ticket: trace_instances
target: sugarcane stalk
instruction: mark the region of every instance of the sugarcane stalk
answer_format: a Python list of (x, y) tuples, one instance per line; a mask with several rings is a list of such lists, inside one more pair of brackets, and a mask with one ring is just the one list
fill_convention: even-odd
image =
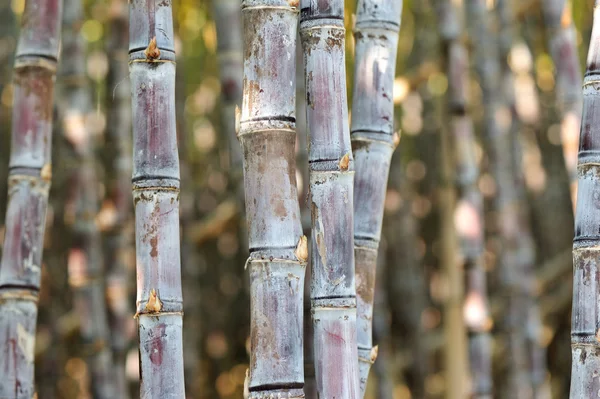
[(308, 256), (306, 237), (302, 236), (295, 170), (295, 63), (298, 8), (296, 3), (285, 0), (243, 0), (242, 5), (244, 52), (243, 100), (239, 119), (238, 136), (242, 146), (244, 162), (244, 185), (250, 256), (247, 262), (250, 275), (251, 311), (250, 370), (248, 385), (250, 398), (280, 397), (285, 398), (303, 398), (304, 375), (303, 366), (303, 293), (305, 269)]
[(600, 281), (598, 254), (600, 239), (598, 231), (600, 187), (600, 130), (598, 126), (600, 82), (598, 78), (600, 71), (600, 0), (595, 0), (593, 25), (583, 86), (583, 109), (581, 127), (578, 168), (578, 190), (573, 251), (574, 272), (571, 344), (572, 352), (572, 364), (570, 398), (592, 398), (600, 389), (600, 345), (598, 329), (600, 322), (600, 301), (598, 287)]
[(401, 348), (409, 353), (409, 361), (402, 371), (412, 397), (417, 398), (425, 397), (426, 379), (429, 373), (430, 364), (429, 357), (431, 348), (425, 342), (428, 335), (422, 322), (422, 317), (427, 305), (427, 294), (425, 270), (419, 258), (418, 250), (419, 230), (418, 220), (412, 212), (414, 190), (407, 181), (402, 169), (401, 155), (398, 151), (392, 159), (392, 167), (390, 171), (388, 194), (398, 196), (402, 192), (402, 202), (388, 206), (384, 220), (384, 236), (387, 242), (385, 260), (388, 265), (387, 270), (387, 288), (390, 298), (390, 306), (394, 339)]
[(309, 171), (311, 222), (311, 310), (314, 329), (314, 361), (318, 395), (322, 398), (359, 398), (356, 325), (356, 297), (353, 240), (354, 165), (349, 132), (346, 90), (345, 53), (344, 4), (341, 0), (325, 1), (301, 0), (300, 32), (304, 55), (309, 153)]
[(239, 0), (217, 0), (213, 2), (217, 36), (217, 56), (220, 70), (222, 114), (222, 123), (229, 149), (230, 166), (233, 174), (241, 177), (243, 160), (241, 148), (237, 139), (235, 127), (235, 107), (240, 103), (242, 96), (242, 84), (243, 66), (241, 10)]
[(21, 22), (21, 32), (16, 51), (13, 80), (13, 106), (11, 151), (8, 182), (9, 186), (5, 225), (6, 226), (0, 270), (0, 342), (3, 348), (0, 357), (0, 367), (2, 374), (0, 381), (0, 398), (30, 398), (35, 395), (34, 376), (34, 354), (38, 297), (40, 285), (48, 193), (51, 182), (51, 145), (53, 92), (58, 59), (62, 5), (62, 0), (27, 0)]
[(529, 366), (527, 326), (531, 304), (532, 272), (533, 254), (531, 250), (531, 238), (528, 234), (528, 220), (524, 219), (519, 196), (519, 189), (516, 182), (515, 145), (513, 126), (514, 113), (510, 102), (501, 97), (501, 66), (497, 43), (493, 39), (490, 23), (490, 16), (484, 0), (469, 0), (467, 3), (472, 37), (477, 37), (478, 41), (474, 41), (475, 67), (481, 85), (484, 110), (484, 147), (489, 158), (489, 170), (495, 181), (497, 192), (492, 206), (498, 217), (498, 229), (497, 234), (501, 244), (501, 251), (499, 255), (499, 277), (507, 311), (501, 327), (507, 343), (506, 392), (508, 398), (527, 398), (531, 396), (533, 388)]
[(99, 197), (94, 142), (87, 119), (92, 109), (90, 92), (86, 74), (86, 59), (84, 38), (80, 33), (83, 17), (83, 3), (79, 0), (66, 0), (63, 18), (63, 41), (62, 46), (65, 59), (70, 60), (61, 65), (60, 75), (61, 101), (58, 101), (65, 135), (72, 145), (76, 155), (76, 167), (71, 178), (71, 204), (74, 210), (74, 223), (72, 227), (73, 242), (68, 253), (68, 262), (69, 284), (73, 292), (75, 308), (81, 323), (80, 333), (83, 341), (91, 375), (91, 390), (94, 396), (100, 398), (115, 398), (111, 351), (109, 347), (110, 333), (108, 327), (104, 285), (104, 268), (100, 233), (95, 220), (98, 210)]
[(546, 366), (546, 350), (540, 342), (542, 335), (542, 324), (534, 288), (535, 270), (535, 244), (531, 230), (530, 217), (522, 165), (522, 151), (519, 137), (522, 127), (516, 105), (516, 86), (514, 73), (508, 62), (515, 38), (513, 33), (514, 21), (514, 12), (510, 0), (498, 0), (496, 5), (499, 22), (500, 38), (500, 59), (505, 60), (502, 64), (502, 79), (504, 90), (504, 102), (510, 111), (511, 119), (510, 131), (511, 149), (510, 155), (513, 160), (513, 184), (515, 195), (514, 201), (517, 215), (519, 219), (517, 245), (517, 252), (519, 256), (515, 259), (517, 266), (522, 272), (523, 299), (526, 305), (525, 316), (526, 345), (529, 356), (528, 361), (529, 378), (533, 386), (533, 397), (541, 399), (549, 396), (548, 390), (544, 387), (547, 373)]
[(557, 109), (561, 118), (561, 139), (564, 159), (571, 186), (571, 196), (573, 207), (576, 203), (577, 189), (577, 152), (582, 109), (582, 103), (581, 88), (582, 84), (581, 69), (577, 47), (577, 33), (573, 23), (571, 12), (571, 2), (567, 0), (541, 0), (541, 6), (547, 35), (549, 43), (550, 54), (554, 63), (556, 75), (556, 97)]
[(454, 154), (451, 164), (455, 171), (455, 179), (458, 190), (457, 202), (453, 211), (454, 226), (460, 245), (460, 257), (465, 274), (465, 280), (463, 303), (463, 320), (468, 336), (469, 369), (472, 383), (469, 390), (469, 397), (478, 398), (492, 398), (491, 341), (490, 331), (492, 324), (488, 303), (486, 277), (484, 262), (484, 231), (483, 198), (478, 186), (480, 172), (475, 158), (476, 146), (473, 123), (468, 111), (469, 103), (469, 64), (468, 53), (460, 37), (463, 30), (462, 15), (462, 7), (447, 0), (439, 1), (437, 8), (441, 35), (444, 45), (447, 73), (449, 79), (448, 110), (450, 117), (451, 149)]
[(452, 167), (452, 151), (449, 134), (440, 130), (440, 175), (442, 183), (437, 192), (437, 199), (440, 209), (440, 222), (441, 260), (444, 276), (447, 282), (447, 292), (443, 305), (444, 321), (443, 326), (445, 342), (444, 347), (444, 368), (446, 387), (446, 398), (451, 399), (459, 399), (465, 397), (470, 388), (467, 387), (468, 377), (466, 326), (465, 324), (463, 296), (465, 288), (465, 272), (460, 268), (456, 227), (455, 223), (455, 212), (457, 208), (456, 191), (452, 184), (454, 175)]
[[(296, 164), (299, 178), (301, 182), (298, 185), (298, 195), (300, 206), (302, 228), (306, 236), (310, 237), (311, 221), (310, 209), (304, 206), (308, 198), (309, 186), (309, 173), (307, 137), (306, 104), (306, 95), (304, 77), (304, 66), (303, 51), (298, 31), (296, 54), (296, 129), (297, 133), (296, 150)], [(317, 395), (314, 366), (313, 329), (312, 323), (304, 323), (304, 359), (305, 381), (304, 391), (306, 399), (317, 399)], [(304, 297), (304, 320), (310, 320), (311, 316), (310, 289), (310, 268), (307, 268), (305, 276)]]
[(131, 103), (127, 61), (128, 57), (127, 39), (128, 33), (128, 8), (126, 0), (112, 0), (109, 10), (109, 29), (106, 49), (109, 61), (109, 67), (107, 79), (107, 91), (109, 98), (105, 147), (107, 156), (106, 172), (107, 198), (114, 213), (114, 217), (106, 227), (105, 240), (105, 262), (107, 266), (106, 288), (110, 319), (111, 345), (114, 358), (115, 381), (116, 395), (120, 398), (129, 398), (128, 385), (125, 369), (126, 356), (135, 332), (129, 298), (130, 286), (129, 281), (132, 276), (131, 251), (134, 251), (132, 230), (133, 220), (131, 197), (132, 150), (131, 135)]
[(402, 0), (377, 1), (373, 0), (358, 0), (357, 5), (356, 24), (354, 30), (356, 47), (352, 113), (351, 138), (355, 169), (354, 210), (354, 251), (356, 263), (357, 325), (358, 356), (359, 360), (359, 381), (362, 398), (364, 396), (370, 368), (377, 355), (377, 348), (373, 346), (373, 312), (377, 254), (381, 234), (385, 196), (392, 153), (399, 140), (393, 129), (393, 84), (395, 75), (396, 57), (402, 9)]
[(174, 38), (171, 2), (162, 0), (131, 0), (129, 4), (129, 61), (132, 102), (133, 142), (133, 167), (132, 186), (136, 223), (137, 295), (136, 304), (140, 357), (141, 397), (166, 398), (181, 398), (185, 396), (182, 333), (182, 298), (179, 227), (179, 206), (180, 176), (177, 144), (175, 102), (175, 61)]

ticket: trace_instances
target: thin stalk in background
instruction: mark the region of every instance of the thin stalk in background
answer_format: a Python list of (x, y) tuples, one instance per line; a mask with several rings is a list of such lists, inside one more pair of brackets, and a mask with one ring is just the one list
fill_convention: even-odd
[(426, 342), (429, 335), (423, 322), (423, 315), (428, 304), (426, 271), (419, 253), (419, 221), (412, 211), (415, 201), (414, 189), (407, 180), (402, 165), (402, 155), (399, 150), (393, 157), (390, 172), (385, 216), (384, 220), (385, 258), (387, 273), (383, 282), (387, 287), (392, 323), (391, 329), (397, 353), (401, 351), (407, 353), (408, 362), (399, 371), (413, 398), (425, 398), (425, 387), (431, 364), (431, 352)]
[(551, 397), (549, 390), (545, 383), (547, 378), (546, 359), (546, 352), (540, 341), (542, 337), (542, 325), (540, 313), (535, 295), (535, 265), (536, 259), (535, 244), (531, 228), (529, 207), (522, 164), (521, 135), (525, 126), (522, 122), (517, 111), (516, 100), (517, 93), (516, 78), (509, 61), (515, 39), (514, 30), (514, 12), (511, 0), (497, 0), (496, 9), (499, 22), (499, 37), (500, 59), (504, 61), (501, 66), (504, 105), (509, 109), (511, 118), (510, 131), (511, 150), (509, 155), (512, 159), (513, 182), (515, 195), (514, 204), (519, 222), (518, 226), (517, 251), (518, 257), (515, 257), (516, 267), (522, 271), (522, 289), (523, 300), (526, 304), (525, 315), (525, 328), (527, 352), (529, 356), (528, 361), (529, 377), (533, 386), (533, 397), (539, 399)]
[(182, 332), (182, 317), (183, 305), (181, 280), (179, 207), (180, 175), (176, 128), (175, 97), (175, 50), (171, 2), (160, 0), (130, 0), (129, 5), (129, 58), (132, 105), (133, 135), (133, 192), (136, 226), (137, 292), (136, 309), (140, 356), (141, 397), (176, 399), (185, 397)]
[(531, 268), (532, 254), (525, 251), (531, 250), (530, 241), (526, 242), (529, 227), (527, 219), (523, 217), (522, 206), (519, 200), (519, 189), (516, 183), (514, 135), (511, 128), (513, 117), (510, 102), (502, 97), (501, 63), (497, 44), (491, 29), (491, 16), (484, 0), (468, 0), (467, 5), (469, 26), (471, 37), (477, 37), (473, 44), (475, 67), (481, 88), (484, 111), (483, 122), (483, 139), (485, 152), (488, 156), (489, 171), (495, 181), (496, 191), (492, 207), (497, 216), (497, 235), (501, 244), (498, 267), (499, 288), (504, 299), (505, 315), (500, 327), (506, 347), (507, 361), (505, 366), (503, 389), (507, 397), (518, 399), (531, 397), (533, 390), (527, 346), (528, 342), (528, 334), (527, 330), (531, 305), (531, 291), (532, 283)]
[(464, 271), (459, 266), (457, 239), (457, 232), (455, 228), (455, 212), (457, 207), (456, 192), (452, 184), (454, 177), (452, 158), (453, 153), (449, 136), (447, 132), (439, 129), (439, 155), (441, 168), (439, 170), (441, 185), (437, 190), (436, 197), (440, 210), (440, 234), (441, 251), (440, 262), (442, 270), (447, 281), (447, 295), (444, 299), (443, 308), (444, 320), (442, 325), (444, 338), (444, 368), (446, 387), (446, 398), (451, 399), (459, 399), (464, 398), (469, 390), (468, 383), (467, 346), (465, 322), (463, 313), (464, 277)]
[(354, 193), (354, 250), (356, 266), (357, 322), (357, 333), (359, 368), (359, 381), (362, 398), (365, 393), (370, 368), (377, 356), (377, 347), (373, 347), (373, 312), (378, 250), (381, 234), (385, 197), (392, 154), (400, 137), (394, 137), (393, 123), (394, 117), (393, 91), (398, 41), (402, 10), (402, 0), (375, 1), (371, 0), (359, 0), (357, 4), (356, 24), (354, 30), (356, 47), (352, 113), (351, 137), (355, 168)]
[(314, 329), (314, 360), (318, 397), (354, 399), (359, 397), (356, 325), (356, 296), (353, 242), (354, 162), (352, 155), (348, 122), (345, 63), (344, 1), (340, 0), (325, 1), (311, 0), (301, 0), (300, 34), (304, 53), (307, 117), (309, 138), (310, 204), (312, 224), (311, 241), (311, 310)]
[(240, 0), (214, 0), (213, 3), (217, 36), (217, 56), (219, 64), (219, 73), (221, 84), (222, 123), (224, 134), (228, 143), (230, 164), (234, 185), (238, 184), (241, 178), (243, 163), (243, 155), (237, 137), (235, 127), (235, 107), (240, 104), (242, 97), (242, 80), (244, 63), (243, 56), (243, 44)]
[(458, 190), (458, 197), (453, 213), (455, 231), (460, 244), (460, 257), (464, 271), (463, 321), (468, 335), (469, 368), (471, 376), (470, 397), (477, 398), (491, 398), (492, 394), (491, 337), (490, 330), (492, 326), (487, 294), (487, 281), (484, 260), (484, 232), (483, 197), (478, 187), (480, 173), (476, 158), (476, 146), (473, 123), (468, 111), (469, 105), (469, 64), (468, 53), (461, 38), (463, 30), (463, 7), (446, 0), (441, 0), (437, 7), (440, 33), (443, 40), (447, 75), (449, 80), (448, 107), (450, 118), (451, 151), (453, 155), (451, 165), (455, 172), (455, 179)]
[(69, 204), (73, 209), (74, 221), (72, 228), (72, 243), (68, 253), (68, 262), (69, 284), (73, 292), (75, 309), (80, 319), (80, 332), (91, 376), (91, 391), (96, 398), (115, 398), (114, 375), (112, 365), (112, 356), (108, 344), (110, 340), (105, 299), (104, 282), (104, 271), (101, 236), (96, 223), (99, 197), (94, 142), (89, 123), (89, 117), (93, 109), (91, 102), (91, 92), (86, 73), (86, 53), (84, 37), (79, 33), (83, 22), (83, 5), (81, 0), (66, 0), (63, 16), (63, 35), (62, 50), (64, 59), (69, 61), (61, 63), (59, 88), (61, 95), (58, 102), (65, 136), (72, 146), (76, 155), (76, 168), (72, 171)]
[(572, 363), (570, 399), (593, 398), (600, 390), (600, 344), (598, 330), (600, 323), (600, 305), (599, 290), (600, 280), (598, 252), (600, 248), (600, 235), (598, 231), (600, 220), (600, 83), (599, 77), (600, 69), (600, 0), (595, 0), (593, 26), (587, 61), (587, 68), (583, 85), (583, 109), (581, 127), (578, 168), (578, 194), (576, 210), (575, 235), (573, 249), (574, 275), (571, 344), (572, 350)]
[(35, 397), (34, 376), (34, 356), (38, 297), (40, 285), (48, 194), (51, 182), (51, 143), (54, 84), (59, 50), (62, 0), (27, 0), (21, 22), (21, 31), (16, 51), (13, 80), (12, 138), (8, 180), (9, 188), (5, 223), (6, 227), (0, 270), (0, 342), (2, 349), (0, 356), (0, 369), (2, 373), (0, 380), (0, 397), (18, 399)]
[(251, 312), (250, 366), (248, 388), (250, 398), (280, 397), (285, 398), (303, 398), (304, 374), (303, 365), (303, 298), (305, 269), (308, 255), (306, 238), (302, 233), (296, 183), (295, 150), (295, 83), (297, 22), (298, 14), (297, 4), (283, 0), (243, 0), (242, 8), (244, 51), (243, 103), (239, 117), (238, 135), (243, 149), (244, 169), (244, 185), (250, 256), (247, 262), (250, 274)]
[(577, 47), (577, 35), (571, 15), (571, 2), (567, 0), (542, 0), (541, 4), (550, 54), (553, 60), (556, 73), (556, 103), (561, 119), (561, 138), (564, 159), (571, 186), (571, 196), (573, 207), (577, 200), (577, 152), (582, 109), (582, 101), (581, 88), (582, 84), (581, 69)]
[(105, 230), (105, 261), (107, 273), (106, 286), (110, 320), (110, 340), (114, 358), (115, 390), (117, 397), (125, 399), (129, 396), (125, 367), (127, 353), (135, 334), (134, 321), (131, 317), (131, 308), (129, 298), (134, 265), (133, 226), (133, 217), (131, 197), (132, 150), (131, 133), (131, 92), (128, 74), (128, 40), (128, 5), (126, 0), (112, 0), (109, 10), (108, 34), (106, 51), (108, 56), (109, 66), (107, 81), (108, 107), (106, 138), (106, 176), (107, 200), (114, 213)]

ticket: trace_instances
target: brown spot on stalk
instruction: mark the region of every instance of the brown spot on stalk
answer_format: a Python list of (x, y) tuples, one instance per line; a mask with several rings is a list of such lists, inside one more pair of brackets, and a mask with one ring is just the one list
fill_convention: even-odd
[(298, 260), (302, 262), (306, 262), (308, 259), (308, 251), (307, 238), (304, 234), (300, 239), (298, 243), (297, 247), (294, 253)]
[(158, 241), (158, 237), (154, 236), (154, 237), (150, 239), (151, 249), (150, 255), (152, 258), (156, 258), (158, 255), (157, 245)]
[(147, 303), (145, 307), (145, 309), (151, 313), (157, 313), (161, 311), (162, 309), (162, 302), (161, 302), (155, 289), (151, 289), (150, 296)]
[(299, 0), (288, 0), (288, 2), (290, 6), (291, 7), (295, 7), (296, 9), (299, 5)]
[(42, 168), (40, 174), (40, 175), (42, 179), (47, 181), (51, 181), (52, 177), (52, 167), (50, 163), (46, 163)]
[(160, 56), (160, 51), (157, 45), (156, 37), (153, 37), (150, 41), (150, 42), (148, 46), (144, 52), (145, 55), (148, 60), (154, 60), (159, 58)]
[(160, 366), (163, 361), (163, 341), (166, 337), (165, 331), (167, 326), (164, 324), (160, 324), (152, 330), (149, 348), (147, 346), (146, 348), (149, 352), (150, 361), (155, 365)]
[(349, 167), (350, 158), (349, 157), (349, 153), (346, 153), (339, 162), (339, 169), (343, 171), (347, 171)]

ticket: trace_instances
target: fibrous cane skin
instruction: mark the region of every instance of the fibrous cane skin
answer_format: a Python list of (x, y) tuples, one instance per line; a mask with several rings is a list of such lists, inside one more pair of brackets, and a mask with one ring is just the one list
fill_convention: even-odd
[(377, 255), (381, 233), (385, 197), (392, 153), (395, 147), (393, 127), (393, 85), (395, 73), (396, 57), (402, 7), (402, 0), (377, 1), (373, 0), (359, 0), (357, 4), (356, 24), (354, 31), (356, 50), (352, 112), (351, 138), (355, 169), (354, 192), (354, 249), (356, 266), (357, 322), (357, 334), (361, 398), (364, 396), (370, 368), (377, 355), (377, 348), (373, 348), (372, 329), (373, 311)]
[(131, 191), (132, 156), (131, 129), (131, 100), (128, 73), (128, 32), (128, 4), (126, 0), (112, 0), (109, 10), (109, 30), (106, 49), (109, 61), (109, 68), (106, 83), (109, 97), (108, 102), (106, 141), (106, 185), (108, 193), (108, 199), (115, 212), (115, 216), (111, 224), (107, 226), (105, 237), (106, 293), (109, 310), (110, 338), (114, 358), (115, 388), (117, 397), (125, 399), (129, 397), (127, 376), (125, 370), (126, 355), (135, 334), (134, 321), (131, 317), (132, 305), (129, 300), (132, 273), (130, 260), (134, 259), (130, 253), (134, 251), (132, 230), (133, 222)]
[(130, 0), (129, 56), (133, 129), (133, 193), (136, 227), (137, 313), (140, 358), (141, 398), (180, 398), (185, 397), (182, 334), (182, 291), (181, 282), (179, 210), (180, 177), (176, 129), (175, 98), (175, 57), (171, 2), (163, 0)]
[(587, 61), (587, 68), (583, 85), (583, 111), (581, 125), (578, 168), (578, 191), (575, 226), (575, 235), (573, 248), (574, 276), (571, 343), (572, 349), (572, 365), (570, 395), (571, 399), (595, 397), (600, 390), (600, 321), (600, 300), (599, 295), (600, 279), (598, 255), (600, 248), (600, 123), (600, 51), (600, 1), (596, 0), (594, 10), (593, 26)]
[(470, 398), (492, 398), (491, 341), (490, 329), (492, 325), (489, 311), (484, 263), (484, 224), (482, 195), (478, 188), (479, 170), (475, 156), (476, 146), (472, 120), (468, 112), (469, 100), (469, 64), (468, 53), (460, 37), (463, 30), (460, 8), (448, 0), (441, 0), (437, 7), (441, 37), (443, 41), (446, 60), (447, 75), (449, 79), (448, 108), (450, 116), (450, 128), (456, 183), (458, 190), (458, 199), (454, 211), (454, 226), (460, 245), (462, 262), (465, 275), (463, 306), (463, 318), (468, 336), (469, 356), (469, 366), (472, 384), (469, 390)]
[(349, 131), (346, 91), (345, 54), (344, 2), (340, 0), (325, 1), (301, 0), (300, 32), (304, 54), (309, 152), (310, 190), (309, 200), (312, 224), (311, 245), (311, 310), (314, 329), (314, 358), (317, 389), (319, 397), (323, 399), (345, 398), (350, 399), (359, 398), (356, 323), (356, 295), (353, 239), (354, 225), (353, 217), (354, 211), (354, 168)]
[(308, 256), (306, 239), (302, 233), (296, 183), (295, 150), (295, 92), (296, 44), (298, 9), (288, 0), (243, 0), (242, 5), (244, 52), (243, 99), (239, 122), (238, 135), (243, 151), (245, 197), (250, 257), (247, 263), (250, 275), (251, 313), (251, 349), (248, 388), (250, 398), (304, 398), (303, 341), (303, 293), (305, 269)]
[(554, 63), (556, 74), (556, 103), (561, 119), (561, 138), (564, 158), (571, 185), (571, 197), (574, 206), (576, 202), (578, 134), (580, 129), (582, 103), (581, 88), (582, 84), (581, 69), (577, 47), (577, 33), (571, 15), (571, 0), (543, 0), (541, 4), (547, 35), (549, 42), (550, 54)]
[(77, 166), (73, 171), (70, 198), (74, 212), (74, 223), (72, 227), (73, 241), (69, 250), (68, 259), (69, 284), (73, 292), (74, 303), (81, 325), (80, 332), (83, 343), (86, 347), (87, 360), (91, 376), (91, 391), (96, 398), (115, 398), (111, 350), (108, 345), (110, 337), (107, 320), (107, 312), (104, 291), (104, 269), (101, 238), (95, 219), (98, 212), (98, 203), (99, 199), (94, 140), (86, 119), (92, 109), (91, 94), (86, 74), (86, 59), (84, 38), (80, 33), (83, 17), (83, 5), (81, 0), (66, 0), (63, 16), (63, 29), (62, 52), (64, 59), (69, 61), (61, 64), (59, 75), (59, 86), (61, 94), (57, 102), (63, 125), (64, 134), (74, 148)]
[(8, 201), (6, 215), (6, 227), (0, 271), (0, 342), (2, 349), (0, 356), (0, 398), (30, 399), (35, 395), (34, 378), (34, 354), (38, 296), (40, 283), (46, 214), (51, 177), (51, 142), (53, 95), (59, 48), (62, 5), (62, 0), (27, 0), (22, 18), (21, 32), (16, 51), (13, 85), (13, 109)]

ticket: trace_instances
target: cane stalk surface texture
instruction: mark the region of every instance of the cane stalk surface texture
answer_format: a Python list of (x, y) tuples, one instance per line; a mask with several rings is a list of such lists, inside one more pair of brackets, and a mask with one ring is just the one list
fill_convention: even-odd
[(393, 126), (393, 88), (402, 6), (402, 0), (359, 0), (357, 4), (356, 23), (354, 33), (356, 47), (352, 113), (351, 139), (355, 170), (354, 191), (354, 250), (356, 267), (357, 321), (357, 331), (359, 378), (361, 397), (364, 397), (370, 368), (377, 356), (377, 348), (373, 346), (373, 313), (377, 258), (382, 226), (385, 197), (391, 159), (395, 146)]
[(128, 2), (124, 0), (112, 0), (109, 10), (109, 29), (106, 49), (109, 61), (109, 67), (107, 79), (107, 90), (109, 97), (106, 137), (106, 183), (110, 205), (114, 211), (114, 217), (107, 227), (105, 237), (105, 261), (107, 273), (106, 290), (110, 316), (111, 344), (114, 357), (115, 385), (117, 397), (124, 399), (128, 397), (128, 384), (125, 368), (126, 355), (135, 333), (134, 321), (131, 317), (131, 305), (129, 299), (129, 295), (133, 273), (133, 219), (131, 195), (132, 153), (131, 128), (131, 92), (128, 75), (128, 41), (123, 39), (128, 37)]
[(587, 68), (583, 85), (583, 111), (581, 125), (578, 168), (578, 191), (575, 226), (575, 236), (573, 248), (574, 278), (571, 343), (572, 349), (572, 363), (570, 399), (593, 398), (600, 390), (600, 340), (600, 300), (599, 295), (600, 279), (599, 264), (600, 236), (599, 232), (600, 220), (600, 81), (598, 77), (600, 73), (600, 1), (596, 0), (594, 9), (593, 26), (587, 61)]
[(349, 130), (346, 89), (345, 54), (344, 2), (340, 0), (323, 1), (313, 0), (301, 0), (300, 32), (304, 54), (309, 155), (309, 179), (310, 189), (309, 200), (312, 224), (311, 245), (311, 311), (314, 330), (314, 358), (317, 389), (319, 397), (324, 399), (343, 398), (353, 399), (359, 397), (356, 325), (356, 295), (353, 238), (354, 220), (354, 169)]
[(577, 172), (577, 154), (582, 108), (582, 99), (581, 90), (582, 84), (581, 69), (577, 47), (577, 32), (574, 26), (571, 14), (571, 5), (569, 0), (542, 0), (541, 4), (550, 52), (556, 72), (556, 103), (561, 119), (561, 138), (564, 159), (571, 184), (571, 195), (573, 206), (576, 202)]
[(243, 99), (239, 122), (238, 136), (242, 145), (244, 169), (244, 185), (250, 257), (247, 263), (250, 275), (251, 313), (250, 371), (248, 385), (250, 398), (304, 398), (303, 341), (303, 292), (306, 263), (308, 256), (306, 238), (302, 233), (296, 183), (295, 148), (295, 116), (296, 44), (298, 8), (286, 0), (243, 0), (242, 7), (244, 50)]
[(141, 398), (180, 398), (185, 397), (182, 337), (182, 299), (179, 226), (179, 206), (180, 176), (176, 129), (175, 98), (175, 54), (171, 2), (163, 0), (130, 0), (129, 57), (133, 130), (133, 193), (136, 227), (137, 313), (140, 359)]
[(476, 146), (473, 123), (468, 111), (469, 103), (469, 60), (467, 51), (461, 37), (463, 31), (462, 8), (448, 0), (441, 0), (437, 7), (441, 37), (443, 41), (446, 61), (446, 69), (449, 80), (448, 103), (453, 160), (458, 197), (454, 212), (454, 223), (461, 250), (460, 257), (465, 274), (463, 317), (468, 336), (469, 369), (472, 383), (469, 394), (473, 398), (492, 398), (491, 341), (490, 329), (492, 325), (490, 315), (487, 296), (486, 273), (484, 265), (484, 232), (483, 197), (477, 186), (480, 173), (475, 156)]
[(510, 102), (502, 97), (501, 74), (501, 66), (497, 43), (491, 28), (491, 12), (487, 9), (485, 0), (467, 0), (468, 19), (471, 37), (479, 38), (473, 44), (475, 67), (482, 90), (482, 97), (484, 109), (483, 134), (484, 147), (489, 159), (489, 171), (495, 181), (496, 191), (492, 206), (497, 215), (498, 224), (496, 233), (502, 246), (499, 255), (498, 274), (506, 312), (501, 324), (501, 330), (507, 346), (507, 360), (504, 372), (506, 398), (530, 398), (533, 390), (530, 367), (527, 330), (531, 306), (532, 267), (531, 238), (528, 234), (528, 220), (523, 215), (519, 201), (519, 189), (516, 182), (515, 141), (512, 133), (513, 115)]
[(9, 188), (6, 215), (6, 228), (0, 270), (0, 341), (2, 348), (0, 355), (0, 398), (30, 399), (35, 395), (34, 378), (34, 354), (38, 296), (40, 285), (46, 215), (51, 177), (51, 144), (53, 96), (59, 49), (62, 6), (62, 0), (27, 0), (21, 21), (21, 31), (16, 51), (13, 80), (12, 135), (8, 182)]
[(64, 134), (74, 150), (76, 166), (70, 176), (71, 183), (70, 204), (73, 210), (74, 220), (72, 227), (72, 243), (68, 255), (69, 284), (73, 292), (74, 305), (80, 321), (80, 334), (85, 350), (91, 377), (91, 392), (95, 398), (115, 398), (111, 350), (109, 346), (110, 336), (108, 325), (104, 286), (104, 262), (101, 237), (95, 219), (98, 212), (98, 204), (99, 198), (94, 141), (88, 120), (92, 110), (91, 93), (86, 73), (86, 55), (85, 42), (80, 30), (83, 23), (83, 5), (81, 0), (66, 0), (64, 4), (62, 53), (66, 62), (62, 63), (59, 73), (59, 86), (61, 95), (57, 101), (62, 121)]

